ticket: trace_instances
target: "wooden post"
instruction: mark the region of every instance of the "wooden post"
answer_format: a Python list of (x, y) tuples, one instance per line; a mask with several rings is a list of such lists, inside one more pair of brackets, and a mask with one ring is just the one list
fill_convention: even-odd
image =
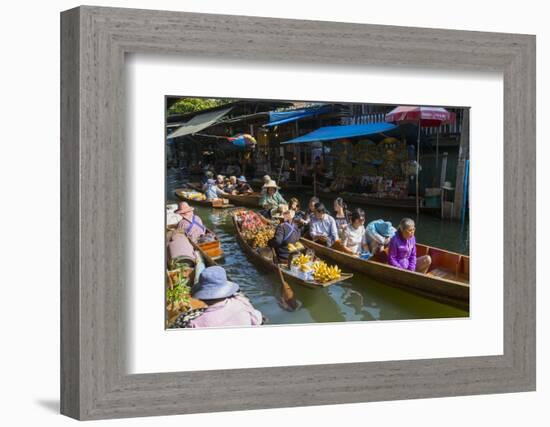
[(465, 108), (463, 111), (461, 129), (460, 140), (455, 187), (454, 204), (452, 217), (456, 219), (460, 218), (463, 204), (464, 202), (464, 192), (468, 190), (464, 188), (464, 178), (466, 171), (466, 160), (469, 159), (469, 147), (470, 137), (469, 133), (470, 129), (469, 124), (469, 109)]
[[(295, 164), (295, 177), (296, 181), (298, 184), (302, 184), (302, 176), (301, 153), (301, 144), (294, 144), (294, 155), (296, 159)], [(294, 138), (297, 138), (299, 135), (299, 127), (298, 121), (296, 121)]]

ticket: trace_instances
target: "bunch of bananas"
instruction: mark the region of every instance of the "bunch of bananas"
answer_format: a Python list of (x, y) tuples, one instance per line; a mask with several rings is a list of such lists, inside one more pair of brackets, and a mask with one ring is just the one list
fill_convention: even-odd
[(300, 254), (292, 259), (292, 264), (301, 268), (306, 265), (310, 263), (312, 260), (310, 256), (304, 254)]
[(249, 238), (250, 243), (253, 248), (263, 248), (267, 247), (268, 241), (274, 237), (275, 231), (273, 227), (266, 226), (262, 226), (251, 233), (250, 240)]
[(304, 249), (304, 246), (299, 242), (294, 243), (296, 244), (289, 243), (287, 246), (289, 252), (295, 252)]
[(192, 200), (206, 200), (206, 196), (202, 193), (193, 191), (194, 192), (190, 192), (184, 193), (184, 196)]
[(332, 266), (328, 266), (324, 261), (319, 261), (314, 264), (313, 269), (313, 277), (317, 282), (323, 283), (340, 278), (341, 276), (341, 271), (337, 265)]

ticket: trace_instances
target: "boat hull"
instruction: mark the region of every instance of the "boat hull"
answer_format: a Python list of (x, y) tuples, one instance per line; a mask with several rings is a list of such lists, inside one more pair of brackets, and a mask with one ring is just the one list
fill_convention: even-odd
[[(464, 276), (457, 276), (457, 280), (451, 280), (433, 275), (414, 272), (397, 268), (380, 261), (365, 260), (337, 251), (304, 238), (301, 238), (302, 243), (323, 257), (328, 258), (349, 269), (366, 275), (389, 285), (396, 286), (406, 290), (421, 294), (467, 310), (469, 306), (469, 284)], [(438, 254), (452, 255), (457, 262), (466, 265), (469, 274), (469, 257), (444, 251), (433, 247), (433, 257), (438, 250)], [(422, 245), (417, 245), (425, 251), (429, 254), (429, 248)]]

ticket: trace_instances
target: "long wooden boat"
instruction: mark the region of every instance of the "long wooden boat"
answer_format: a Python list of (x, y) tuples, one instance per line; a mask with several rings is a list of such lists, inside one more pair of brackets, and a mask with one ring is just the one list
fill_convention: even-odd
[(218, 209), (222, 209), (233, 208), (234, 206), (233, 204), (225, 203), (218, 203), (214, 201), (210, 200), (199, 200), (187, 197), (185, 194), (188, 191), (184, 189), (178, 189), (174, 191), (175, 194), (180, 200), (185, 201), (191, 204), (208, 207)]
[(389, 285), (395, 286), (465, 309), (469, 308), (469, 260), (468, 256), (420, 244), (416, 244), (417, 256), (430, 255), (432, 262), (429, 271), (425, 274), (397, 268), (387, 264), (387, 252), (381, 252), (369, 260), (365, 260), (330, 248), (307, 239), (301, 238), (303, 245), (314, 250), (317, 254), (330, 259), (354, 271), (362, 273)]
[(225, 197), (236, 206), (243, 206), (253, 208), (259, 208), (259, 202), (261, 197), (261, 193), (252, 193), (248, 194), (237, 195), (227, 194)]
[(261, 254), (249, 245), (245, 238), (243, 237), (240, 225), (237, 220), (236, 215), (232, 215), (232, 219), (236, 230), (236, 237), (243, 250), (249, 257), (252, 261), (263, 268), (277, 272), (279, 267), (285, 279), (291, 283), (294, 283), (311, 288), (319, 288), (326, 287), (344, 281), (353, 277), (353, 273), (342, 273), (340, 278), (323, 283), (315, 281), (302, 279), (293, 274), (290, 270), (287, 265), (281, 264), (278, 266), (274, 263), (270, 252), (266, 250), (267, 256)]
[[(262, 195), (258, 192), (248, 194), (236, 195), (228, 194), (223, 197), (227, 199), (235, 206), (242, 206), (254, 208), (259, 208), (259, 201)], [(202, 192), (202, 184), (195, 182), (190, 182), (186, 184), (190, 188), (196, 191)]]

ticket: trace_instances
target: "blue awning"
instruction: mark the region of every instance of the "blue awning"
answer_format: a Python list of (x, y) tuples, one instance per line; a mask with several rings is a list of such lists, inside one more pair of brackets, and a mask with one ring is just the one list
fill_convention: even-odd
[(312, 132), (282, 143), (283, 144), (294, 144), (321, 141), (325, 141), (349, 138), (365, 136), (387, 132), (397, 128), (397, 126), (386, 122), (380, 122), (376, 123), (351, 125), (332, 126), (322, 127)]
[(265, 124), (266, 127), (276, 126), (281, 124), (290, 122), (298, 120), (303, 118), (312, 117), (316, 115), (330, 111), (331, 106), (326, 105), (318, 106), (307, 108), (286, 111), (276, 112), (269, 112), (269, 123)]

